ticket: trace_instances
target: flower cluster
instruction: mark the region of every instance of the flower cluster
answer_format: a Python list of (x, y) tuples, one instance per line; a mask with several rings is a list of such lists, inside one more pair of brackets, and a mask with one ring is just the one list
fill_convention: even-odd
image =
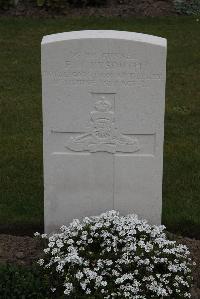
[[(44, 250), (44, 258), (37, 261), (45, 270), (51, 280), (52, 292), (63, 295), (64, 292), (66, 298), (129, 298), (138, 299), (161, 298), (190, 298), (191, 276), (191, 268), (192, 264), (187, 247), (183, 245), (179, 245), (174, 241), (168, 240), (164, 231), (165, 227), (161, 226), (149, 225), (146, 220), (139, 220), (137, 215), (133, 214), (126, 216), (119, 216), (119, 213), (115, 211), (109, 211), (98, 216), (90, 217), (85, 217), (81, 222), (76, 219), (67, 227), (62, 225), (60, 232), (49, 236), (44, 234), (40, 236), (46, 240), (47, 247)], [(34, 235), (41, 235), (37, 233)]]

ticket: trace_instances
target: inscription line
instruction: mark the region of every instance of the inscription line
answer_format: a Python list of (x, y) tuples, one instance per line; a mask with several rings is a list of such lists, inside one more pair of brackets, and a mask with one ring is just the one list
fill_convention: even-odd
[[(67, 155), (65, 156), (70, 155), (86, 155), (88, 156), (94, 154), (89, 152), (83, 152), (85, 151), (79, 152), (72, 151), (70, 152), (52, 152), (51, 155)], [(125, 156), (130, 157), (128, 156), (143, 157), (156, 157), (152, 154), (142, 154), (126, 153), (115, 153), (111, 155), (119, 157), (121, 156)], [(112, 154), (105, 151), (100, 151), (108, 154)]]
[[(84, 131), (72, 131), (74, 132), (70, 131), (63, 131), (51, 130), (51, 133), (70, 134), (83, 134), (86, 132)], [(124, 133), (122, 134), (129, 136), (127, 135), (133, 136), (131, 135), (138, 136), (154, 136), (157, 134), (155, 133), (140, 134), (136, 133)]]

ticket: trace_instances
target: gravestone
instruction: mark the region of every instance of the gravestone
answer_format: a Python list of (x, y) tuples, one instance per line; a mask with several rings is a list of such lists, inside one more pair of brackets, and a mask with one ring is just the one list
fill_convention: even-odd
[(50, 232), (62, 225), (67, 224), (75, 218), (81, 218), (85, 216), (97, 215), (104, 211), (113, 209), (118, 210), (123, 214), (136, 213), (141, 217), (145, 218), (153, 224), (161, 223), (163, 149), (166, 58), (166, 40), (159, 37), (136, 33), (105, 30), (106, 31), (85, 31), (61, 33), (44, 37), (42, 41), (42, 74), (44, 139), (44, 189), (45, 211), (45, 231)]

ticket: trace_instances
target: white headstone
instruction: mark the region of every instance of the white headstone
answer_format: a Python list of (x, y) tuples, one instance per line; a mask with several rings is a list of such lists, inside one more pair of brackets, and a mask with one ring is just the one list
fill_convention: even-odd
[(104, 31), (88, 31), (70, 32), (46, 36), (42, 40), (43, 121), (44, 125), (44, 183), (45, 217), (45, 231), (49, 232), (64, 224), (67, 224), (75, 218), (94, 215), (113, 209), (118, 210), (123, 214), (135, 213), (155, 224), (161, 223), (163, 149), (166, 59), (166, 40), (162, 38), (138, 33), (103, 30)]

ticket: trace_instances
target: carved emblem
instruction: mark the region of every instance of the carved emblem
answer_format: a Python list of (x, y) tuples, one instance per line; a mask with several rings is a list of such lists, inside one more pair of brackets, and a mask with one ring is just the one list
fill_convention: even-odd
[(95, 110), (90, 112), (90, 126), (87, 132), (76, 137), (71, 137), (65, 146), (69, 149), (73, 151), (85, 151), (94, 152), (105, 151), (111, 153), (122, 152), (126, 152), (130, 153), (135, 152), (140, 150), (139, 143), (137, 139), (121, 134), (115, 124), (115, 115), (112, 109), (112, 104), (103, 97), (98, 101), (94, 105)]

